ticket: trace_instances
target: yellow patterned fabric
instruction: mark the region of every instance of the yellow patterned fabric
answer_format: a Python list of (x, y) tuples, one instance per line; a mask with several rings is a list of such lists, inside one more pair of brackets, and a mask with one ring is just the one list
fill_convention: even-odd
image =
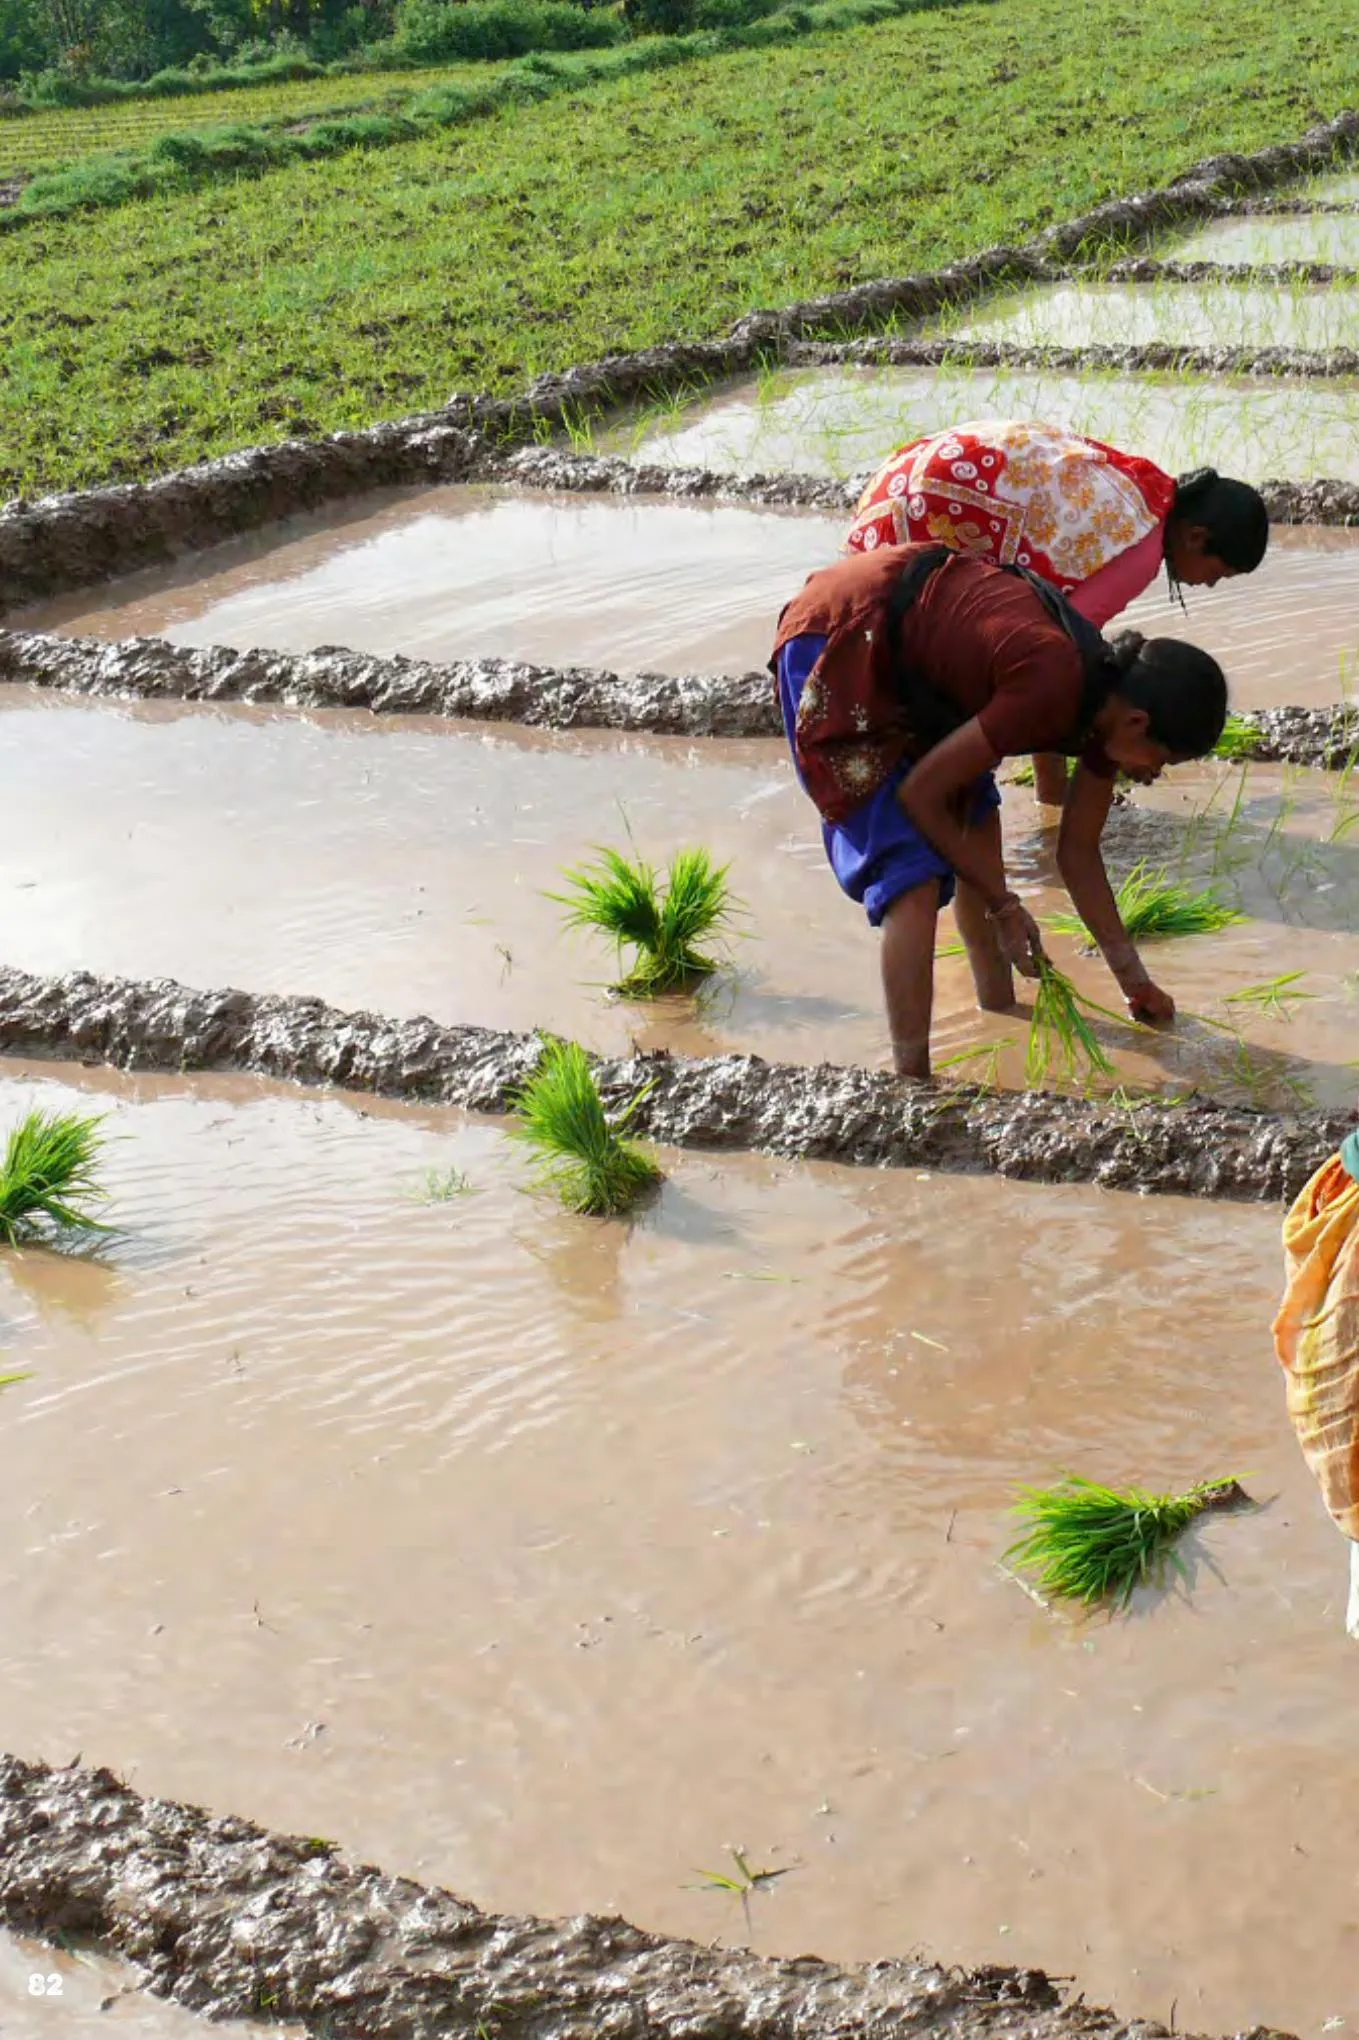
[(1318, 1480), (1327, 1509), (1340, 1530), (1351, 1539), (1359, 1538), (1359, 1187), (1337, 1155), (1317, 1171), (1295, 1201), (1283, 1224), (1286, 1291), (1274, 1328), (1276, 1353), (1285, 1371), (1288, 1411), (1307, 1462)]

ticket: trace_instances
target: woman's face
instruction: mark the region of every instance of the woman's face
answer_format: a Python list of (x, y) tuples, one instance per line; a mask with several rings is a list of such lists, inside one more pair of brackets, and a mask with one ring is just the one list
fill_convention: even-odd
[(1148, 785), (1154, 782), (1168, 766), (1181, 761), (1164, 745), (1150, 736), (1146, 711), (1133, 707), (1115, 695), (1107, 704), (1097, 723), (1097, 734), (1107, 757), (1129, 778), (1140, 784)]
[(1174, 576), (1182, 585), (1214, 587), (1221, 580), (1235, 577), (1237, 570), (1228, 566), (1210, 550), (1209, 531), (1205, 526), (1172, 522), (1166, 530), (1166, 558)]

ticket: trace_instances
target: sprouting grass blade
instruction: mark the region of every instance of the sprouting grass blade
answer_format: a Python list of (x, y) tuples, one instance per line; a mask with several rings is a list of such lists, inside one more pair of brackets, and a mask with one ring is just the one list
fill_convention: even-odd
[(1298, 989), (1306, 974), (1303, 970), (1295, 970), (1263, 982), (1243, 987), (1226, 995), (1225, 1003), (1251, 1006), (1265, 1015), (1285, 1020), (1290, 1019), (1295, 1005), (1311, 998), (1313, 994)]
[[(1157, 939), (1212, 932), (1244, 921), (1244, 915), (1226, 903), (1212, 887), (1199, 891), (1161, 871), (1151, 871), (1144, 860), (1136, 865), (1121, 882), (1115, 896), (1121, 918), (1131, 940)], [(1055, 931), (1089, 941), (1089, 935), (1082, 921), (1073, 914), (1058, 914), (1049, 923)]]
[(539, 1160), (538, 1184), (553, 1190), (569, 1210), (592, 1215), (616, 1215), (626, 1211), (662, 1177), (657, 1163), (623, 1133), (651, 1088), (642, 1088), (613, 1121), (607, 1114), (588, 1058), (579, 1044), (549, 1038), (537, 1069), (512, 1102), (520, 1120), (514, 1131)]
[(1229, 712), (1220, 738), (1214, 747), (1213, 756), (1232, 761), (1253, 758), (1258, 752), (1262, 743), (1261, 733), (1254, 724), (1237, 713)]
[(1183, 1562), (1173, 1547), (1185, 1528), (1204, 1510), (1236, 1505), (1249, 1499), (1235, 1479), (1201, 1483), (1182, 1495), (1155, 1495), (1136, 1490), (1121, 1491), (1069, 1474), (1056, 1487), (1023, 1489), (1015, 1512), (1028, 1530), (1004, 1555), (1032, 1573), (1044, 1594), (1091, 1604), (1107, 1600), (1125, 1608), (1137, 1586), (1162, 1579), (1168, 1565), (1185, 1577)]
[(29, 1113), (10, 1134), (0, 1166), (0, 1240), (12, 1246), (39, 1227), (42, 1221), (66, 1229), (95, 1232), (110, 1231), (87, 1208), (108, 1195), (97, 1179), (97, 1165), (105, 1143), (102, 1117), (34, 1111)]
[(1083, 1007), (1088, 1007), (1069, 978), (1044, 958), (1041, 962), (1026, 1055), (1025, 1080), (1032, 1087), (1042, 1086), (1056, 1068), (1058, 1076), (1087, 1083), (1097, 1076), (1113, 1076), (1114, 1066), (1099, 1040)]

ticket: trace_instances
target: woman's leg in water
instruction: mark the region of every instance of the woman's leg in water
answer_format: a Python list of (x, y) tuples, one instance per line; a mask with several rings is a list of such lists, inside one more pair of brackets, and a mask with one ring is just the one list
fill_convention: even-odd
[[(1015, 1002), (1013, 971), (1001, 948), (983, 897), (971, 886), (959, 880), (954, 901), (955, 918), (966, 949), (980, 1008), (985, 1011), (1011, 1010)], [(999, 893), (1005, 890), (1002, 834), (999, 810), (992, 810), (970, 826), (968, 835), (976, 837), (978, 848), (984, 850), (994, 874), (994, 887)]]
[(932, 878), (898, 896), (887, 909), (881, 924), (881, 970), (896, 1075), (923, 1080), (930, 1076), (929, 1040), (933, 990), (934, 957), (939, 900), (939, 880)]
[(1064, 804), (1069, 783), (1067, 760), (1062, 754), (1034, 754), (1035, 796), (1040, 804), (1059, 808)]

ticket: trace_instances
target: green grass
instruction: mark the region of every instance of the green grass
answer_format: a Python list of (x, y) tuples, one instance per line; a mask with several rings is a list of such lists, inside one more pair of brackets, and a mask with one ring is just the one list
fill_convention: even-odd
[(537, 1185), (555, 1193), (568, 1210), (589, 1215), (620, 1215), (662, 1179), (659, 1167), (642, 1149), (623, 1135), (650, 1087), (639, 1092), (613, 1121), (607, 1115), (586, 1053), (578, 1044), (549, 1039), (536, 1072), (512, 1102), (520, 1120), (513, 1132), (530, 1150), (538, 1163)]
[(1216, 757), (1234, 761), (1253, 758), (1258, 752), (1262, 741), (1261, 733), (1254, 725), (1238, 714), (1228, 712), (1222, 735), (1212, 753)]
[(1281, 974), (1273, 979), (1242, 987), (1225, 995), (1225, 1003), (1250, 1007), (1265, 1017), (1290, 1021), (1295, 1005), (1313, 998), (1314, 994), (1299, 989), (1306, 973), (1300, 969)]
[(1042, 1593), (1091, 1605), (1106, 1600), (1125, 1608), (1137, 1586), (1162, 1580), (1168, 1563), (1186, 1577), (1183, 1562), (1173, 1548), (1185, 1528), (1205, 1510), (1246, 1500), (1236, 1481), (1205, 1482), (1180, 1495), (1154, 1495), (1135, 1490), (1120, 1491), (1069, 1474), (1056, 1488), (1023, 1490), (1016, 1511), (1028, 1531), (1004, 1556), (1033, 1574)]
[(1090, 1024), (1089, 1011), (1104, 1015), (1104, 1010), (1087, 1001), (1068, 977), (1044, 958), (1041, 962), (1026, 1055), (1025, 1078), (1030, 1087), (1042, 1086), (1055, 1073), (1063, 1080), (1088, 1086), (1096, 1077), (1112, 1077), (1115, 1068)]
[(97, 1180), (97, 1166), (104, 1143), (101, 1118), (36, 1111), (29, 1113), (10, 1134), (0, 1166), (0, 1242), (13, 1246), (49, 1227), (90, 1232), (108, 1231), (87, 1208), (107, 1196)]
[(1178, 0), (1136, 11), (1124, 0), (1005, 0), (690, 63), (679, 82), (666, 74), (619, 79), (400, 147), (303, 164), (211, 190), (33, 226), (7, 238), (0, 318), (0, 490), (26, 493), (147, 475), (260, 440), (345, 428), (442, 402), (454, 388), (517, 391), (531, 375), (666, 339), (710, 336), (753, 307), (930, 266), (1027, 234), (1107, 197), (1165, 182), (1208, 153), (1278, 141), (1355, 98), (1349, 0), (1286, 11), (1255, 0), (1214, 12)]
[[(1115, 894), (1121, 918), (1130, 939), (1149, 940), (1214, 932), (1243, 921), (1245, 916), (1225, 903), (1213, 888), (1196, 890), (1162, 870), (1153, 872), (1143, 859), (1124, 877)], [(1064, 913), (1052, 916), (1049, 925), (1058, 932), (1089, 941), (1088, 931), (1078, 916)]]
[(399, 112), (409, 100), (435, 87), (488, 77), (491, 66), (464, 63), (401, 73), (396, 76), (329, 77), (295, 82), (250, 85), (214, 94), (206, 104), (195, 99), (171, 98), (126, 101), (86, 108), (48, 108), (0, 121), (0, 177), (50, 170), (93, 155), (126, 154), (145, 151), (162, 136), (192, 129), (242, 124), (270, 129), (297, 120), (367, 111)]
[(570, 891), (552, 897), (568, 908), (568, 926), (601, 930), (614, 941), (621, 955), (626, 948), (634, 951), (635, 963), (614, 988), (623, 998), (646, 999), (686, 989), (717, 971), (720, 961), (697, 946), (725, 925), (733, 910), (725, 866), (717, 867), (707, 852), (701, 848), (682, 851), (671, 861), (663, 887), (655, 868), (640, 859), (629, 860), (613, 849), (601, 849), (598, 864), (565, 872)]

